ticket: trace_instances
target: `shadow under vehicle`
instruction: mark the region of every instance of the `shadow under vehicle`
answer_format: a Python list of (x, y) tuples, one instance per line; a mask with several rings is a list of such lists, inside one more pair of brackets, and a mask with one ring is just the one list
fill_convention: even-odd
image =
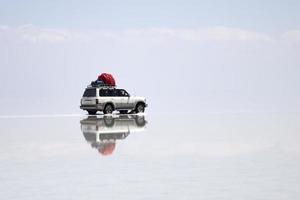
[(135, 115), (115, 115), (117, 116), (111, 115), (113, 116), (88, 116), (87, 118), (80, 121), (81, 126), (81, 130), (86, 140), (91, 146), (92, 148), (96, 148), (100, 154), (105, 155), (111, 155), (116, 147), (116, 141), (125, 139), (131, 132), (135, 132), (144, 131), (146, 127), (147, 121), (145, 120), (145, 116)]

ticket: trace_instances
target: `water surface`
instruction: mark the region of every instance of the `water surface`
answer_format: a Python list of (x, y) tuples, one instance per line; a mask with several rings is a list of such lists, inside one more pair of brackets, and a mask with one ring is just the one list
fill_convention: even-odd
[(30, 117), (0, 118), (0, 199), (139, 199), (273, 199), (300, 199), (300, 193), (300, 114), (212, 114), (195, 116), (185, 115), (150, 115), (140, 116), (126, 115), (107, 117), (101, 115), (88, 117), (84, 115), (80, 116)]

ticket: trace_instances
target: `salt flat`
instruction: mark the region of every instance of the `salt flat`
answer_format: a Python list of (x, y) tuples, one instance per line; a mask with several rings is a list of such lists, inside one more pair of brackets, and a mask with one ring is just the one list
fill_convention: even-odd
[(300, 199), (300, 114), (242, 114), (173, 115), (169, 114), (137, 116), (123, 116), (104, 117), (100, 115), (92, 117), (84, 115), (19, 117), (0, 117), (0, 199), (153, 199), (296, 199)]

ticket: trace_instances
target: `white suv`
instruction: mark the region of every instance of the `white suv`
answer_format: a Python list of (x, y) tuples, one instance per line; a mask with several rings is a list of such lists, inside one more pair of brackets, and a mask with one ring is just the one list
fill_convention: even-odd
[(143, 97), (136, 97), (130, 96), (126, 90), (122, 89), (118, 89), (111, 87), (96, 87), (88, 86), (85, 91), (81, 100), (81, 104), (80, 108), (87, 111), (90, 114), (96, 114), (97, 111), (102, 111), (106, 114), (111, 114), (114, 110), (118, 110), (122, 114), (126, 114), (129, 110), (137, 113), (144, 112), (146, 106), (147, 108), (146, 99)]

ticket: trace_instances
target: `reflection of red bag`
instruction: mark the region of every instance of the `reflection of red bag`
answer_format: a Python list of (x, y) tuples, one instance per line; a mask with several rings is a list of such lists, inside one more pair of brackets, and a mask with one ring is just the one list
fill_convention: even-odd
[(106, 73), (102, 73), (102, 74), (98, 76), (98, 80), (103, 81), (104, 83), (104, 84), (112, 86), (116, 86), (115, 80), (111, 74)]
[(107, 143), (100, 143), (100, 147), (98, 148), (98, 152), (104, 156), (111, 155), (113, 152), (115, 148), (116, 144), (113, 142), (109, 142)]

